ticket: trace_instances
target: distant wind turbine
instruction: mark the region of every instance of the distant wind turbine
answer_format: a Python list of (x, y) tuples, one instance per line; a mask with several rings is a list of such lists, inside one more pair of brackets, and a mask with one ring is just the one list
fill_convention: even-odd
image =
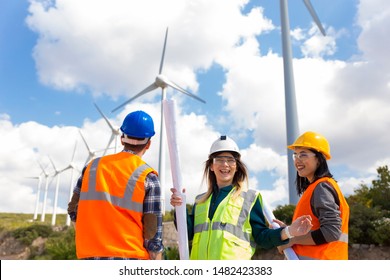
[(167, 27), (166, 31), (163, 49), (162, 56), (159, 69), (159, 72), (154, 82), (130, 99), (111, 111), (114, 112), (139, 97), (151, 91), (160, 87), (162, 89), (161, 102), (161, 112), (160, 135), (160, 139), (159, 162), (159, 174), (161, 185), (162, 191), (163, 207), (165, 207), (165, 193), (164, 189), (165, 181), (165, 176), (164, 172), (165, 168), (165, 150), (166, 146), (165, 142), (166, 140), (165, 136), (164, 121), (163, 102), (166, 98), (166, 90), (168, 86), (177, 90), (182, 93), (191, 97), (203, 103), (207, 103), (204, 100), (189, 92), (184, 89), (175, 83), (171, 81), (165, 76), (162, 73), (164, 63), (165, 53), (167, 41), (168, 31)]
[(49, 183), (49, 173), (47, 173), (40, 162), (38, 160), (38, 163), (40, 166), (44, 175), (45, 179), (45, 184), (44, 195), (42, 208), (42, 212), (40, 221), (43, 222), (45, 221), (46, 208), (47, 202), (48, 189)]
[(90, 161), (90, 160), (94, 159), (97, 155), (98, 151), (99, 152), (104, 150), (92, 150), (89, 146), (82, 132), (81, 131), (80, 129), (79, 132), (84, 143), (88, 151), (88, 153), (89, 153), (85, 163), (84, 166), (88, 164)]
[(95, 102), (94, 104), (96, 108), (104, 119), (111, 130), (111, 136), (108, 143), (106, 148), (104, 151), (103, 155), (105, 155), (110, 146), (113, 141), (115, 141), (115, 153), (117, 152), (118, 142), (118, 138), (121, 134), (119, 128), (114, 126), (108, 119), (97, 105)]
[(54, 226), (56, 222), (57, 207), (58, 201), (58, 197), (60, 181), (60, 177), (62, 170), (57, 169), (54, 163), (50, 157), (49, 158), (49, 159), (53, 167), (55, 172), (53, 176), (53, 178), (56, 177), (56, 185), (54, 198), (53, 211), (51, 225)]
[[(282, 41), (283, 54), (284, 72), (285, 101), (286, 115), (287, 139), (287, 145), (292, 144), (299, 135), (299, 125), (297, 113), (295, 90), (294, 77), (292, 61), (292, 51), (290, 37), (290, 29), (288, 11), (288, 0), (280, 0), (280, 11), (281, 19)], [(289, 204), (297, 205), (298, 197), (295, 187), (295, 180), (296, 172), (292, 156), (293, 152), (287, 148), (288, 160), (288, 171), (289, 193)], [(311, 0), (303, 0), (313, 19), (323, 35), (326, 36), (325, 31), (310, 1)]]
[(37, 179), (38, 181), (36, 197), (35, 209), (34, 210), (33, 221), (37, 220), (38, 211), (39, 205), (40, 195), (42, 179), (42, 175), (38, 175), (40, 176), (27, 177), (25, 178), (32, 179)]
[[(77, 146), (77, 142), (76, 140), (75, 144), (71, 160), (68, 166), (65, 167), (61, 172), (65, 171), (69, 169), (71, 170), (71, 175), (69, 191), (69, 200), (67, 201), (70, 201), (73, 193), (74, 183), (74, 172), (75, 170), (79, 172), (80, 174), (80, 171), (76, 166), (74, 162), (75, 155)], [(71, 221), (69, 215), (66, 215), (66, 225), (69, 226)]]

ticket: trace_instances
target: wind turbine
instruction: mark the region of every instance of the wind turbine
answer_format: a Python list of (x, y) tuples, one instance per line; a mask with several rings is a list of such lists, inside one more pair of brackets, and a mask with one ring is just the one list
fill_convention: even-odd
[(38, 163), (40, 166), (43, 172), (45, 179), (44, 200), (43, 198), (43, 201), (42, 212), (40, 221), (43, 222), (45, 221), (46, 208), (47, 200), (48, 190), (49, 180), (49, 176), (50, 176), (45, 170), (40, 162), (38, 160)]
[(89, 153), (85, 163), (84, 166), (88, 164), (90, 160), (94, 159), (96, 156), (97, 152), (98, 152), (100, 151), (92, 150), (91, 150), (86, 140), (81, 131), (80, 129), (79, 132), (84, 143), (88, 151), (88, 153)]
[(54, 164), (54, 163), (50, 157), (49, 158), (49, 159), (53, 167), (55, 172), (53, 176), (53, 178), (56, 177), (56, 184), (54, 200), (53, 211), (51, 225), (54, 226), (56, 221), (57, 206), (58, 202), (58, 198), (60, 179), (60, 175), (63, 170), (58, 170)]
[(103, 113), (96, 103), (94, 103), (94, 104), (96, 108), (104, 119), (108, 125), (111, 130), (111, 136), (108, 143), (106, 148), (104, 151), (103, 155), (105, 155), (111, 144), (115, 139), (115, 153), (117, 152), (118, 140), (118, 138), (121, 134), (119, 128), (113, 126), (106, 116)]
[(165, 193), (164, 189), (165, 181), (165, 173), (164, 175), (165, 167), (165, 150), (166, 146), (165, 141), (166, 141), (164, 125), (164, 121), (163, 102), (166, 98), (166, 90), (168, 86), (177, 90), (182, 93), (187, 95), (203, 103), (207, 103), (204, 100), (189, 92), (184, 89), (175, 83), (171, 81), (164, 75), (162, 73), (164, 63), (165, 53), (167, 41), (168, 31), (168, 27), (166, 30), (161, 61), (160, 63), (159, 72), (154, 82), (130, 99), (112, 110), (114, 112), (137, 98), (147, 93), (160, 87), (162, 89), (161, 102), (161, 112), (160, 135), (159, 163), (159, 171), (158, 169), (161, 184), (162, 198), (163, 202), (162, 205), (165, 210)]
[(37, 179), (38, 181), (36, 197), (35, 209), (34, 211), (33, 220), (34, 222), (37, 218), (39, 205), (40, 195), (40, 194), (42, 179), (42, 174), (38, 176), (28, 177), (25, 178), (32, 179)]
[[(288, 0), (280, 0), (280, 10), (281, 22), (282, 40), (284, 75), (285, 99), (286, 118), (287, 136), (287, 145), (293, 143), (299, 135), (299, 126), (297, 112), (295, 90), (294, 77), (292, 61), (292, 51), (290, 37), (290, 31), (288, 11)], [(289, 204), (293, 204), (296, 205), (298, 201), (298, 196), (295, 189), (294, 184), (296, 173), (292, 156), (293, 152), (287, 148), (288, 160), (288, 170), (289, 192)], [(310, 1), (311, 0), (303, 0), (313, 19), (323, 35), (326, 36), (325, 31)]]
[[(80, 172), (76, 166), (74, 162), (74, 159), (77, 146), (77, 142), (76, 140), (75, 144), (71, 160), (68, 166), (65, 167), (61, 172), (65, 171), (69, 169), (71, 170), (71, 175), (69, 191), (69, 200), (67, 201), (70, 201), (73, 193), (74, 183), (73, 185), (74, 179), (74, 170)], [(70, 224), (70, 219), (69, 215), (66, 215), (66, 225), (69, 226)]]

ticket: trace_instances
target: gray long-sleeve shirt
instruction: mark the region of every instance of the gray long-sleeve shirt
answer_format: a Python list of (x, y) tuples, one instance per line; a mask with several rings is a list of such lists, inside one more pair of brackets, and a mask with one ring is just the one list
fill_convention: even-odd
[(342, 232), (341, 231), (342, 220), (340, 214), (340, 202), (337, 194), (335, 190), (328, 182), (322, 182), (318, 184), (313, 192), (311, 199), (311, 206), (313, 214), (319, 219), (320, 224), (320, 228), (312, 232), (312, 237), (315, 243), (318, 245), (338, 240)]

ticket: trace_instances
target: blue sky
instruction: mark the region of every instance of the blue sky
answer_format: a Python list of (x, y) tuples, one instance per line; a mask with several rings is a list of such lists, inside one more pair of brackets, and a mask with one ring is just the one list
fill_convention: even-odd
[[(0, 212), (34, 212), (38, 182), (24, 177), (41, 175), (38, 159), (49, 173), (54, 173), (48, 157), (61, 169), (69, 164), (76, 141), (75, 165), (80, 170), (89, 154), (78, 131), (82, 131), (90, 147), (99, 151), (106, 146), (111, 134), (108, 126), (92, 103), (96, 103), (113, 125), (118, 126), (129, 111), (140, 109), (154, 116), (157, 133), (151, 149), (144, 158), (157, 169), (158, 158), (161, 89), (156, 89), (114, 113), (113, 109), (152, 83), (158, 72), (166, 26), (169, 32), (163, 73), (175, 82), (208, 102), (204, 104), (175, 91), (168, 89), (168, 98), (174, 98), (178, 105), (179, 140), (183, 182), (187, 189), (189, 201), (205, 187), (201, 185), (202, 168), (211, 144), (220, 134), (227, 134), (238, 142), (251, 174), (250, 187), (259, 189), (272, 207), (288, 203), (286, 141), (279, 7), (279, 1), (245, 1), (199, 0), (186, 3), (179, 0), (130, 2), (126, 1), (0, 1), (0, 146), (0, 187), (5, 194), (0, 199)], [(390, 118), (390, 62), (387, 54), (390, 44), (386, 28), (390, 20), (390, 5), (384, 0), (311, 1), (327, 32), (326, 38), (319, 33), (302, 0), (288, 1), (294, 60), (294, 70), (300, 131), (313, 130), (324, 134), (330, 142), (333, 157), (329, 164), (343, 191), (348, 195), (362, 182), (369, 183), (376, 175), (376, 168), (389, 162), (390, 136), (387, 132)], [(65, 212), (71, 184), (69, 170), (61, 173), (59, 212)], [(47, 211), (52, 211), (55, 183), (51, 179), (48, 191)], [(165, 175), (166, 197), (171, 184), (169, 162), (167, 157)], [(42, 189), (38, 207), (42, 209)]]

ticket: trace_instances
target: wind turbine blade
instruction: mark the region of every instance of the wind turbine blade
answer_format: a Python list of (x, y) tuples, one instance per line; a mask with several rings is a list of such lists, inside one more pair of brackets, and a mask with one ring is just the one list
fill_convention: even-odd
[(96, 107), (100, 114), (104, 119), (108, 125), (111, 129), (113, 131), (115, 131), (115, 129), (112, 125), (108, 119), (97, 105), (98, 104), (94, 103), (95, 107)]
[(56, 169), (55, 165), (50, 156), (48, 156), (50, 161), (52, 165), (54, 170), (55, 170), (55, 173), (57, 173), (57, 169)]
[(165, 54), (167, 40), (168, 32), (168, 28), (167, 26), (166, 31), (164, 43), (162, 55), (161, 61), (160, 63), (159, 74), (163, 73), (162, 72), (164, 62)]
[(61, 173), (67, 170), (72, 168), (72, 166), (70, 165), (66, 167), (61, 170), (58, 171), (58, 173)]
[(310, 0), (303, 0), (303, 1), (312, 17), (314, 21), (320, 30), (324, 37), (325, 35), (326, 37), (326, 33), (314, 9), (314, 8), (311, 3)]
[(93, 153), (92, 152), (87, 143), (80, 129), (79, 132), (85, 145), (86, 146), (89, 153)]
[(40, 179), (40, 176), (33, 176), (29, 177), (25, 177), (23, 178), (30, 179)]
[(54, 175), (53, 175), (54, 177), (59, 175), (62, 171), (66, 170), (70, 167), (69, 166), (61, 170), (57, 169), (51, 157), (49, 156), (48, 156), (51, 163), (53, 167), (54, 171)]
[(173, 82), (168, 80), (165, 80), (166, 84), (175, 89), (195, 99), (203, 103), (207, 103), (204, 100), (191, 93), (180, 87), (180, 86)]
[(84, 166), (88, 164), (86, 163), (90, 163), (88, 162), (94, 157), (94, 153), (90, 148), (87, 143), (87, 142), (84, 137), (80, 129), (79, 132), (86, 147), (88, 151), (88, 156), (85, 162)]
[(45, 176), (49, 176), (48, 175), (42, 165), (40, 161), (38, 159), (37, 161), (41, 169)]
[(127, 101), (117, 107), (110, 112), (114, 112), (124, 106), (142, 95), (155, 89), (159, 87), (154, 83), (153, 83), (139, 93)]

